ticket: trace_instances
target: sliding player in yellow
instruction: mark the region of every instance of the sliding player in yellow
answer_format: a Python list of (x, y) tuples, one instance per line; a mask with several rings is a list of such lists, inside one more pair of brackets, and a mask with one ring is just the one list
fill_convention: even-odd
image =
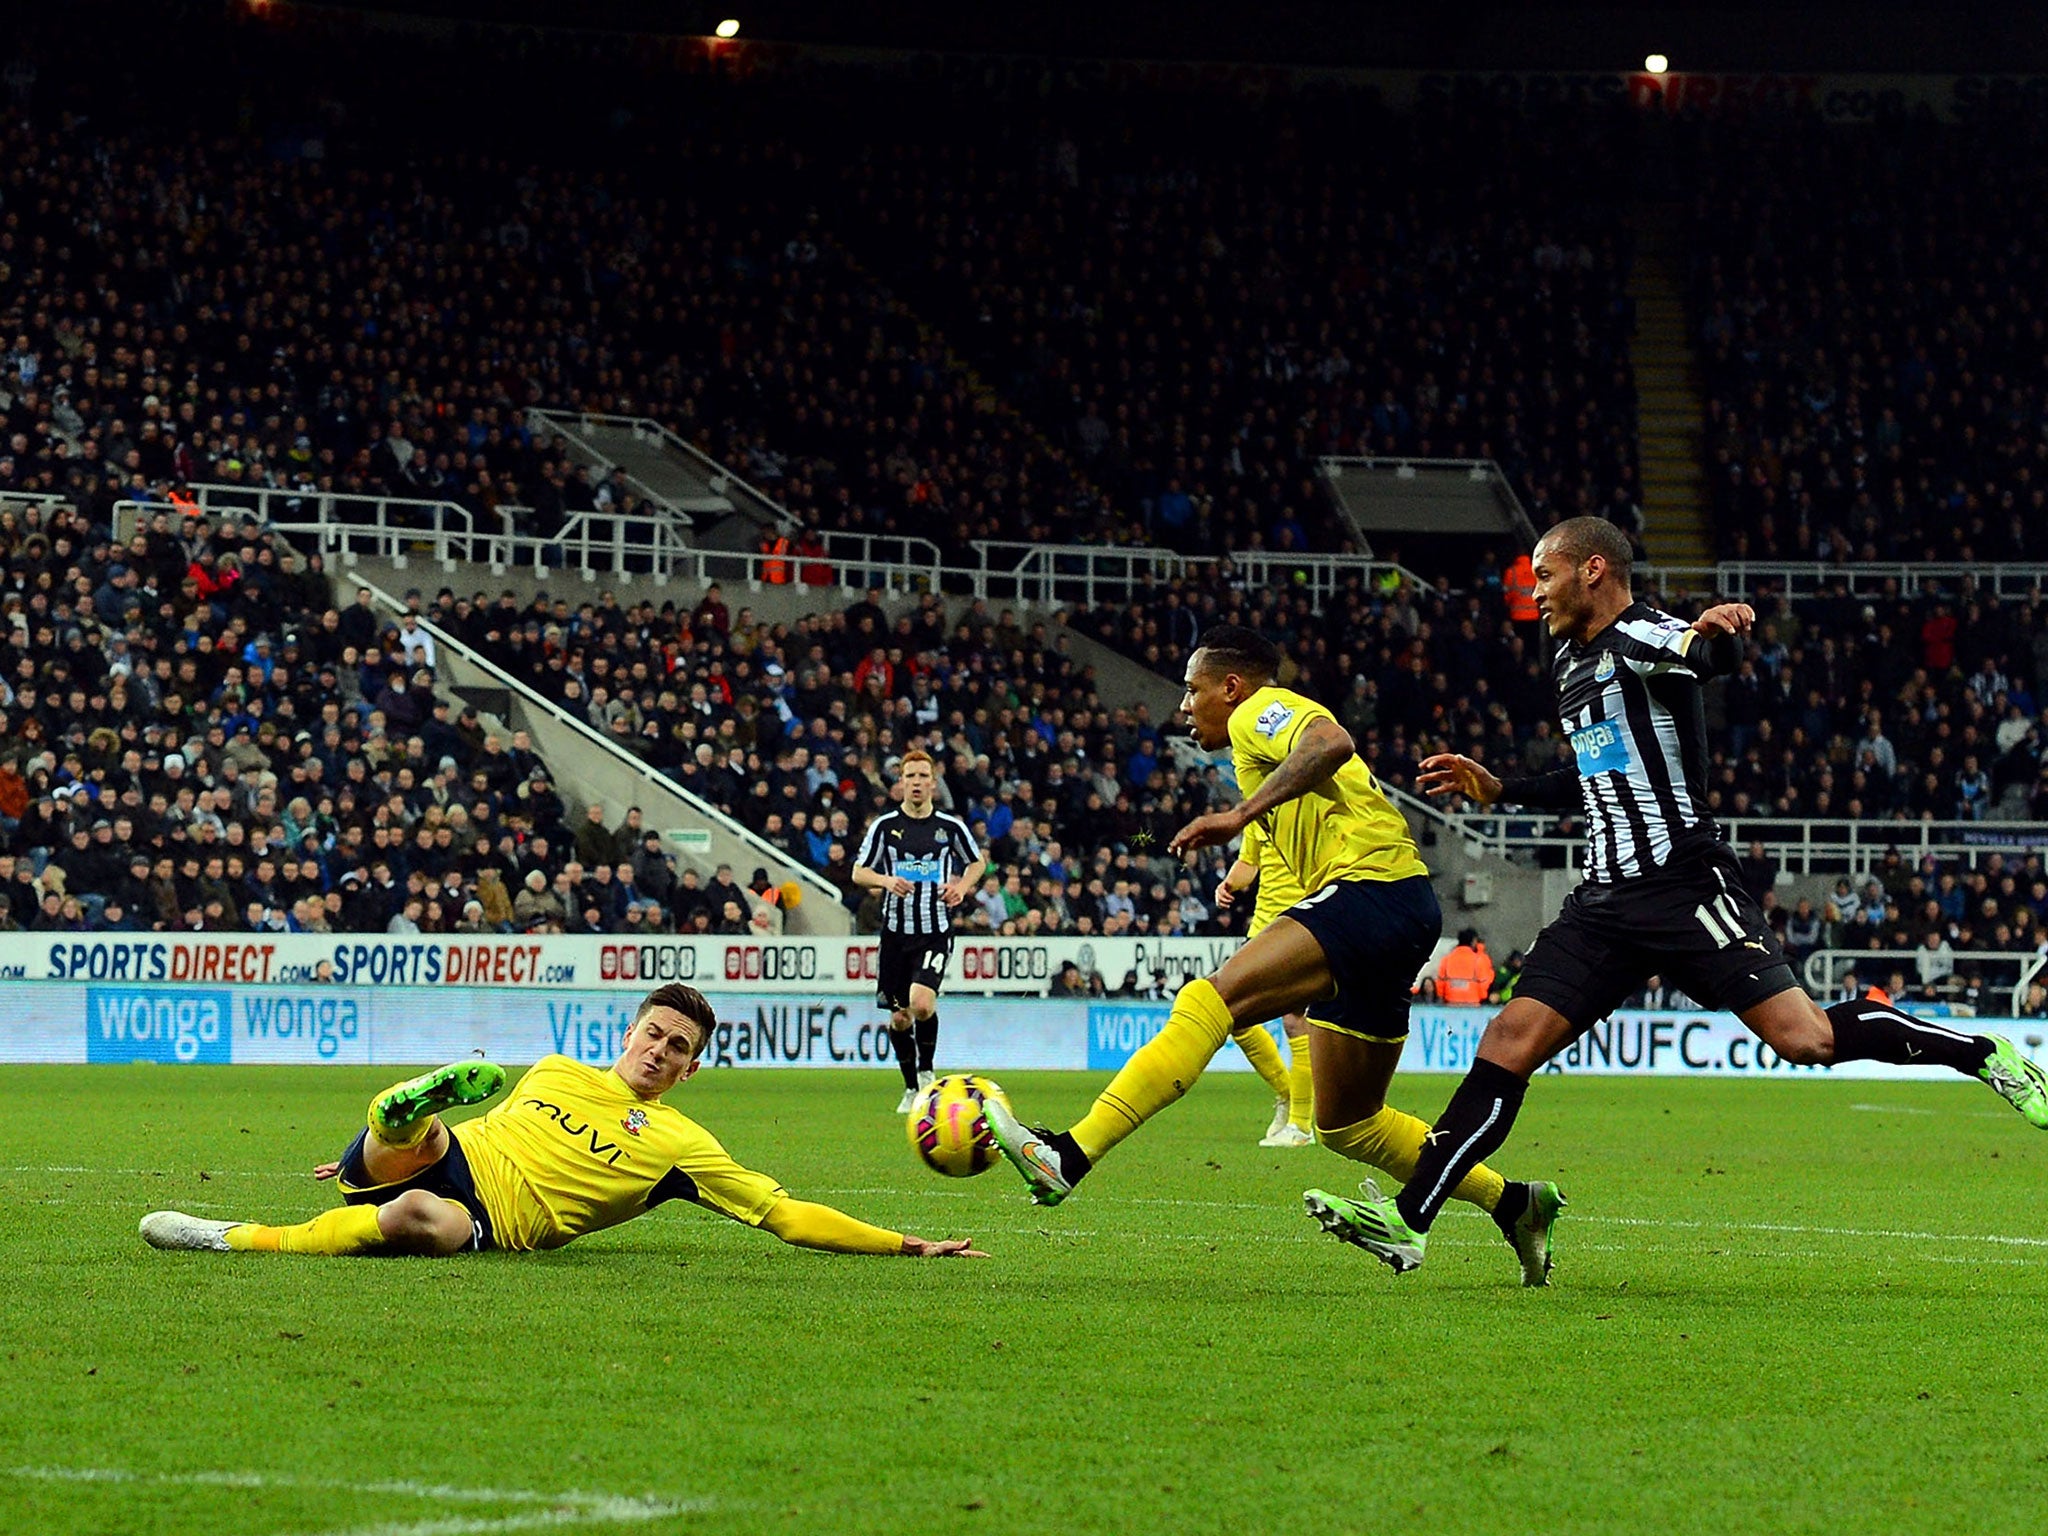
[[(1232, 1035), (1277, 1095), (1274, 1118), (1259, 1146), (1282, 1148), (1313, 1145), (1313, 1098), (1308, 1022), (1300, 1012), (1288, 1012), (1281, 1019), (1290, 1054), (1285, 1076), (1276, 1082), (1245, 1042), (1256, 1031), (1278, 1066), (1277, 1049), (1264, 1025), (1253, 1025)], [(1253, 937), (1306, 895), (1276, 853), (1256, 821), (1245, 827), (1239, 856), (1216, 887), (1218, 906), (1228, 908), (1256, 880), (1258, 888), (1256, 903), (1246, 934)]]
[(458, 1062), (395, 1085), (372, 1100), (367, 1123), (338, 1162), (315, 1169), (316, 1178), (337, 1178), (346, 1204), (301, 1224), (281, 1226), (207, 1220), (172, 1211), (153, 1212), (140, 1223), (142, 1236), (156, 1248), (325, 1255), (405, 1254), (439, 1256), (486, 1249), (544, 1250), (634, 1218), (665, 1201), (681, 1199), (770, 1232), (788, 1244), (839, 1253), (983, 1257), (968, 1240), (934, 1241), (870, 1226), (830, 1207), (793, 1199), (774, 1179), (741, 1167), (706, 1130), (661, 1101), (663, 1094), (695, 1074), (717, 1019), (706, 1000), (691, 987), (670, 983), (642, 1000), (615, 1064), (602, 1070), (556, 1054), (527, 1071), (506, 1101), (487, 1114), (449, 1128), (439, 1112), (486, 1101), (504, 1088), (504, 1069), (484, 1061)]
[[(1064, 1133), (1028, 1127), (993, 1098), (984, 1109), (996, 1141), (1041, 1205), (1058, 1205), (1108, 1151), (1187, 1092), (1235, 1026), (1301, 1010), (1308, 1016), (1317, 1139), (1333, 1150), (1403, 1179), (1412, 1172), (1428, 1131), (1424, 1123), (1386, 1105), (1384, 1097), (1406, 1039), (1412, 983), (1441, 935), (1441, 911), (1405, 820), (1383, 793), (1336, 718), (1303, 695), (1273, 686), (1280, 653), (1255, 631), (1222, 624), (1209, 631), (1187, 666), (1185, 707), (1203, 749), (1231, 746), (1243, 802), (1188, 823), (1169, 845), (1176, 853), (1229, 842), (1255, 821), (1307, 895), (1240, 948), (1215, 975), (1183, 986), (1162, 1031), (1133, 1055), (1081, 1121)], [(1525, 1285), (1546, 1284), (1553, 1224), (1564, 1202), (1553, 1184), (1508, 1184), (1483, 1164), (1459, 1184), (1455, 1194), (1486, 1209), (1519, 1255)], [(1342, 1238), (1351, 1201), (1314, 1189), (1303, 1196), (1310, 1212)]]

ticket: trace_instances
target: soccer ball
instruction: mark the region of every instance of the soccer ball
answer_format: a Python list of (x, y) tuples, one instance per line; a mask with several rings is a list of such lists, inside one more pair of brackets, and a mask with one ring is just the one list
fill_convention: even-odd
[(987, 1170), (1000, 1156), (982, 1109), (984, 1102), (992, 1097), (1008, 1108), (1008, 1100), (996, 1082), (971, 1074), (942, 1075), (918, 1094), (906, 1123), (910, 1144), (924, 1162), (936, 1172), (951, 1177), (969, 1177)]

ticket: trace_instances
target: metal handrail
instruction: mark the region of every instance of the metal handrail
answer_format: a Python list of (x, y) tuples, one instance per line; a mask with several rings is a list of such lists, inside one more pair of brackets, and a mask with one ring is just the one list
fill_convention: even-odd
[(1970, 590), (2005, 596), (2031, 596), (2048, 589), (2048, 564), (2032, 563), (1895, 562), (1843, 563), (1764, 561), (1722, 561), (1712, 565), (1643, 565), (1635, 568), (1637, 583), (1667, 592), (1708, 592), (1753, 596), (1764, 584), (1792, 597), (1822, 592), (1841, 581), (1851, 596), (1875, 599), (1896, 596), (1912, 597)]
[[(1809, 990), (1823, 997), (1836, 991), (1845, 975), (1863, 970), (1867, 963), (1880, 963), (1888, 970), (1904, 970), (1910, 967), (1917, 978), (1920, 958), (1932, 952), (1921, 949), (1897, 950), (1864, 950), (1820, 949), (1808, 955), (1802, 966), (1803, 978)], [(2048, 955), (2041, 952), (1983, 951), (1953, 951), (1942, 957), (1960, 967), (1964, 964), (2019, 965), (2018, 978), (2009, 994), (2007, 1015), (2019, 1018), (2028, 987), (2048, 966)]]
[(981, 539), (971, 544), (979, 563), (974, 567), (948, 569), (947, 574), (971, 577), (974, 596), (988, 597), (995, 582), (1011, 584), (1013, 597), (1045, 603), (1077, 601), (1091, 608), (1113, 593), (1119, 601), (1134, 583), (1188, 578), (1209, 579), (1242, 572), (1253, 585), (1294, 585), (1318, 600), (1329, 600), (1354, 576), (1369, 586), (1384, 575), (1395, 575), (1422, 590), (1431, 586), (1425, 577), (1401, 565), (1360, 555), (1279, 553), (1255, 551), (1199, 556), (1147, 545), (1045, 544)]
[[(2048, 843), (2048, 828), (2035, 821), (1895, 821), (1839, 818), (1746, 817), (1720, 820), (1720, 827), (1731, 846), (1761, 843), (1767, 855), (1794, 874), (1865, 874), (1895, 848), (1911, 864), (1930, 853), (1938, 858), (1975, 857), (1998, 852), (2023, 855), (2037, 853)], [(1585, 837), (1554, 832), (1558, 817), (1548, 812), (1444, 811), (1428, 808), (1454, 831), (1489, 853), (1504, 856), (1515, 850), (1562, 849), (1575, 867), (1586, 849)], [(1403, 795), (1403, 803), (1424, 808), (1418, 798)]]
[(0, 510), (36, 510), (47, 511), (71, 506), (66, 497), (56, 493), (36, 493), (12, 491), (0, 491)]

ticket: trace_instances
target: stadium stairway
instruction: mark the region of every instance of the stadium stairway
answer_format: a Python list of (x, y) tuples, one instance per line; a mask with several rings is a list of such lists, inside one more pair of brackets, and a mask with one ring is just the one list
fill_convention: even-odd
[(1687, 272), (1682, 233), (1682, 206), (1674, 202), (1637, 203), (1632, 218), (1636, 249), (1628, 286), (1637, 316), (1630, 354), (1636, 385), (1645, 546), (1651, 563), (1661, 567), (1704, 567), (1713, 564), (1715, 548), (1702, 452), (1704, 404), (1690, 336), (1685, 299)]

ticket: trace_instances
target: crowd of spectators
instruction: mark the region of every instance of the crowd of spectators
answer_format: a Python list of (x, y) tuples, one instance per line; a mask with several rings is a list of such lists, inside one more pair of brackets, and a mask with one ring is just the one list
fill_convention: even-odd
[[(1965, 580), (1944, 592), (1869, 600), (1850, 595), (1846, 580), (1808, 597), (1748, 593), (1760, 616), (1747, 653), (1734, 674), (1705, 690), (1714, 748), (1709, 768), (1709, 805), (1721, 818), (2002, 821), (2048, 818), (2048, 595), (2005, 601)], [(1369, 587), (1360, 579), (1320, 604), (1296, 587), (1247, 589), (1227, 568), (1135, 587), (1127, 601), (1073, 615), (1074, 628), (1177, 680), (1202, 630), (1225, 620), (1261, 629), (1287, 652), (1286, 680), (1330, 704), (1386, 781), (1406, 788), (1418, 759), (1435, 750), (1460, 750), (1520, 772), (1540, 772), (1569, 758), (1555, 725), (1545, 640), (1535, 627), (1509, 621), (1490, 561), (1464, 591)]]
[[(1891, 855), (1874, 878), (1788, 902), (1769, 875), (1756, 885), (1795, 958), (1819, 949), (1921, 949), (1928, 944), (2025, 954), (2041, 949), (2048, 887), (2037, 835), (1992, 824), (2048, 823), (2048, 596), (2005, 601), (1964, 579), (1947, 590), (1872, 600), (1851, 596), (1845, 579), (1810, 597), (1752, 594), (1760, 619), (1738, 671), (1704, 690), (1710, 735), (1707, 806), (1749, 837), (1785, 833), (1800, 819), (1902, 823), (1952, 822), (1948, 841), (1982, 841), (1984, 857), (1916, 866)], [(1248, 588), (1225, 563), (1198, 578), (1138, 586), (1127, 601), (1072, 615), (1072, 627), (1177, 680), (1202, 630), (1224, 620), (1259, 628), (1288, 653), (1282, 680), (1330, 705), (1384, 783), (1412, 790), (1417, 763), (1434, 750), (1465, 751), (1505, 773), (1540, 773), (1572, 761), (1555, 724), (1544, 637), (1508, 619), (1490, 560), (1460, 593), (1355, 584), (1318, 604), (1296, 587)], [(1985, 983), (1981, 972), (1921, 981), (1915, 969), (1914, 993)], [(1513, 818), (1530, 829), (1574, 834), (1577, 818)]]
[[(421, 38), (395, 53), (344, 20), (291, 13), (222, 30), (217, 18), (126, 28), (90, 61), (50, 40), (0, 116), (0, 177), (10, 187), (0, 240), (0, 488), (56, 491), (93, 513), (145, 481), (171, 477), (453, 500), (482, 517), (527, 508), (522, 530), (550, 537), (570, 516), (640, 505), (625, 482), (594, 481), (527, 412), (537, 404), (651, 415), (763, 486), (814, 526), (927, 536), (957, 556), (971, 539), (1142, 540), (1282, 549), (1341, 543), (1311, 474), (1320, 453), (1491, 454), (1509, 468), (1538, 522), (1586, 509), (1636, 517), (1623, 240), (1610, 127), (1570, 116), (1541, 126), (1485, 110), (1399, 118), (1354, 92), (1265, 103), (1138, 89), (1065, 94), (1028, 114), (989, 111), (982, 91), (934, 84), (914, 94), (856, 67), (816, 68), (799, 80), (682, 76), (593, 36), (534, 55), (511, 33)], [(230, 56), (239, 111), (224, 121), (204, 87)], [(396, 102), (430, 98), (440, 107), (430, 141)], [(506, 99), (531, 100), (528, 120), (500, 123)]]
[(459, 932), (748, 932), (779, 923), (784, 896), (761, 872), (743, 889), (722, 869), (709, 882), (676, 868), (634, 811), (607, 827), (599, 804), (571, 831), (563, 799), (523, 731), (503, 734), (435, 690), (432, 639), (409, 618), (394, 623), (359, 594), (339, 607), (320, 556), (302, 557), (255, 524), (153, 516), (121, 547), (71, 508), (0, 511), (0, 928), (39, 931)]
[(1355, 90), (1271, 100), (1098, 94), (1033, 119), (986, 113), (933, 135), (922, 107), (881, 151), (853, 162), (848, 229), (880, 250), (899, 292), (912, 293), (1009, 401), (1065, 448), (1117, 509), (1141, 516), (1147, 541), (1187, 550), (1336, 548), (1315, 461), (1327, 454), (1497, 458), (1538, 524), (1588, 511), (1636, 525), (1634, 389), (1626, 354), (1631, 322), (1616, 133), (1606, 119), (1579, 115), (1540, 120), (1470, 108), (1390, 114)]
[(303, 558), (258, 525), (154, 515), (121, 547), (72, 508), (0, 510), (0, 926), (52, 931), (499, 932), (778, 932), (796, 888), (759, 868), (746, 884), (677, 867), (638, 810), (589, 804), (573, 815), (524, 732), (500, 733), (435, 689), (436, 646), (423, 614), (818, 873), (860, 909), (848, 862), (867, 819), (889, 804), (890, 759), (921, 744), (946, 764), (946, 799), (983, 837), (995, 867), (962, 919), (982, 931), (1095, 934), (1217, 932), (1206, 897), (1216, 871), (1182, 869), (1162, 851), (1173, 830), (1224, 792), (1214, 770), (1175, 772), (1144, 709), (1109, 709), (1044, 628), (978, 609), (949, 625), (936, 597), (891, 621), (871, 595), (847, 609), (771, 626), (729, 610), (715, 586), (691, 609), (619, 602), (439, 596), (394, 619), (363, 588), (338, 595), (318, 556)]
[(695, 605), (622, 603), (610, 594), (573, 605), (563, 597), (440, 593), (420, 607), (426, 618), (829, 881), (868, 932), (879, 922), (876, 897), (853, 886), (851, 863), (867, 821), (891, 805), (894, 759), (915, 746), (931, 752), (941, 769), (939, 803), (967, 820), (993, 861), (985, 885), (957, 916), (969, 930), (1018, 934), (1112, 935), (1231, 932), (1211, 900), (1221, 854), (1188, 869), (1163, 851), (1173, 832), (1228, 792), (1216, 768), (1177, 769), (1146, 706), (1110, 707), (1046, 622), (1022, 626), (1012, 612), (976, 603), (949, 621), (944, 599), (928, 594), (892, 618), (875, 590), (845, 608), (771, 625), (712, 585)]
[(2041, 294), (2048, 227), (2039, 123), (2000, 118), (1967, 125), (1912, 124), (1845, 132), (1804, 120), (1724, 126), (1703, 140), (1704, 168), (1689, 227), (1696, 331), (1708, 392), (1705, 446), (1723, 555), (1767, 560), (2048, 561), (2048, 368)]

